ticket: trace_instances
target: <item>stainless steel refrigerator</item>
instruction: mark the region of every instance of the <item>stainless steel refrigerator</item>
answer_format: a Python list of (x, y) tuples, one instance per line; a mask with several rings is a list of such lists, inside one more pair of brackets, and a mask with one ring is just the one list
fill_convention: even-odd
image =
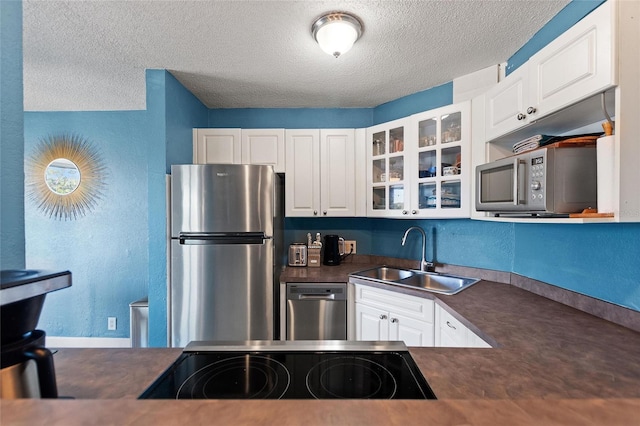
[(192, 340), (269, 340), (279, 337), (275, 334), (279, 321), (274, 304), (279, 299), (275, 282), (282, 263), (283, 200), (281, 176), (275, 174), (271, 166), (245, 165), (172, 165), (171, 170), (171, 211), (170, 278), (168, 301), (169, 342), (171, 347), (183, 347)]

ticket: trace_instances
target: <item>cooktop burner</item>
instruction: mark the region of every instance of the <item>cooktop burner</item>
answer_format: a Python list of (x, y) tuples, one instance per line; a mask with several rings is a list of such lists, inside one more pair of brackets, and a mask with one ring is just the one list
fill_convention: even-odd
[(279, 399), (284, 395), (289, 387), (291, 380), (289, 372), (285, 366), (280, 362), (267, 356), (242, 354), (231, 354), (221, 359), (212, 354), (193, 354), (183, 365), (189, 372), (193, 367), (199, 368), (183, 381), (177, 390), (176, 399)]
[(354, 350), (363, 346), (350, 344), (348, 350), (300, 350), (300, 345), (278, 345), (276, 349), (267, 347), (258, 351), (253, 350), (241, 351), (217, 351), (215, 345), (206, 350), (186, 351), (139, 397), (143, 399), (390, 399), (435, 399), (435, 396), (407, 350)]
[(338, 356), (326, 359), (313, 366), (307, 374), (306, 379), (307, 389), (314, 398), (319, 399), (341, 398), (348, 399), (362, 398), (369, 399), (393, 399), (398, 389), (396, 380), (391, 372), (380, 363), (365, 358), (360, 355), (350, 357), (346, 356)]

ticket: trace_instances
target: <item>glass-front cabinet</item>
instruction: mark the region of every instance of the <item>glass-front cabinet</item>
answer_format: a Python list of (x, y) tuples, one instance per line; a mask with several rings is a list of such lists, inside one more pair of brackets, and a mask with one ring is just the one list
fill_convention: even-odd
[(367, 199), (367, 208), (368, 216), (375, 216), (392, 217), (405, 215), (409, 206), (407, 196), (409, 192), (407, 177), (407, 162), (405, 144), (406, 134), (410, 120), (406, 118), (386, 123), (367, 129), (367, 186), (368, 190)]
[(375, 126), (367, 131), (369, 176), (368, 216), (440, 218), (470, 216), (470, 185), (471, 179), (470, 142), (470, 102), (464, 102), (413, 115), (407, 118)]
[(470, 151), (471, 135), (470, 102), (464, 102), (413, 115), (412, 126), (417, 135), (416, 154), (409, 157), (414, 159), (410, 172), (415, 183), (410, 206), (411, 217), (470, 217), (470, 177), (471, 171)]

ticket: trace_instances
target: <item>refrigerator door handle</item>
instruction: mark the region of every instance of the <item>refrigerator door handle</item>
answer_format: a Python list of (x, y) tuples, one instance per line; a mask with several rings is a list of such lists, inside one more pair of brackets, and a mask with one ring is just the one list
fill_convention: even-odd
[(263, 244), (266, 239), (272, 239), (261, 232), (246, 232), (244, 233), (181, 233), (179, 236), (179, 242), (183, 245), (203, 245), (226, 244)]

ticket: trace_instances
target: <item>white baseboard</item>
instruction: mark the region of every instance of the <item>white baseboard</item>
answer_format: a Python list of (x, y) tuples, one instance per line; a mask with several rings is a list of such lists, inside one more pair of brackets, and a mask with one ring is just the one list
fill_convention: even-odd
[(127, 348), (131, 347), (131, 339), (127, 338), (114, 338), (92, 337), (68, 337), (46, 336), (45, 341), (45, 345), (50, 348)]

